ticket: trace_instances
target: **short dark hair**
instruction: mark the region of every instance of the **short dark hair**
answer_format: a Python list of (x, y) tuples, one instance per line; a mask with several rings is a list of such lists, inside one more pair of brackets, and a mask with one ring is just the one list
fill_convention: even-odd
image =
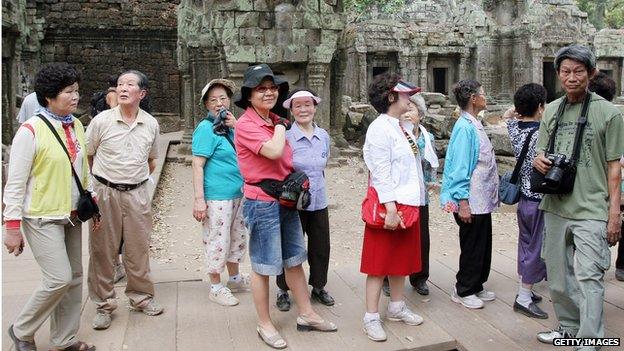
[(590, 81), (588, 89), (593, 92), (594, 92), (608, 101), (612, 101), (616, 93), (616, 84), (613, 79), (603, 72), (598, 72)]
[(57, 97), (62, 90), (75, 83), (79, 83), (81, 79), (80, 72), (73, 66), (66, 63), (53, 63), (45, 66), (36, 74), (34, 87), (38, 103), (44, 107), (48, 106), (47, 98), (53, 99)]
[(473, 94), (478, 94), (480, 89), (481, 85), (477, 80), (460, 80), (453, 88), (453, 93), (457, 102), (459, 106), (462, 110), (466, 108), (470, 99)]
[(513, 99), (516, 112), (522, 116), (533, 116), (540, 106), (546, 105), (547, 91), (542, 85), (534, 83), (529, 83), (520, 87), (515, 93)]
[(118, 78), (124, 75), (128, 74), (132, 74), (136, 75), (139, 79), (139, 80), (138, 84), (140, 88), (144, 90), (148, 90), (149, 86), (149, 81), (147, 76), (143, 73), (137, 70), (132, 69), (130, 70), (125, 71), (118, 76)]
[(596, 67), (596, 57), (592, 51), (587, 47), (582, 45), (574, 44), (562, 48), (557, 52), (555, 56), (554, 67), (557, 73), (559, 71), (561, 62), (566, 59), (569, 59), (577, 61), (583, 64), (586, 68), (590, 74)]
[(388, 110), (390, 105), (389, 96), (394, 96), (394, 101), (398, 101), (398, 93), (391, 91), (402, 78), (396, 73), (390, 73), (386, 72), (375, 76), (368, 89), (368, 95), (370, 103), (378, 113), (386, 113)]
[[(288, 94), (287, 99), (289, 99), (296, 93), (302, 91), (306, 91), (310, 93), (315, 96), (319, 96), (311, 89), (302, 87), (296, 87)], [(316, 106), (319, 104), (315, 101), (317, 100), (312, 99), (314, 106)], [(292, 108), (292, 100), (289, 107)]]
[(108, 84), (109, 88), (114, 88), (117, 86), (117, 82), (119, 77), (119, 75), (115, 74), (111, 75), (110, 75), (108, 79)]

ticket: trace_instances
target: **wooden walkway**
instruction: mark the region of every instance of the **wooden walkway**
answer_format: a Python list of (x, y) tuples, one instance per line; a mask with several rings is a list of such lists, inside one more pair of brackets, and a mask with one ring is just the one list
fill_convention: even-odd
[[(512, 311), (516, 288), (514, 259), (494, 251), (493, 266), (487, 288), (496, 291), (498, 298), (480, 310), (469, 310), (451, 302), (449, 296), (456, 270), (456, 259), (452, 257), (432, 257), (431, 266), (430, 295), (423, 298), (406, 285), (405, 295), (411, 308), (424, 317), (425, 323), (415, 327), (393, 322), (385, 322), (389, 340), (379, 344), (368, 340), (362, 332), (361, 318), (364, 312), (364, 277), (353, 264), (331, 270), (327, 287), (338, 303), (332, 307), (314, 305), (322, 316), (336, 322), (340, 326), (337, 333), (303, 333), (295, 331), (295, 310), (285, 313), (272, 309), (272, 317), (288, 343), (291, 350), (453, 350), (504, 351), (521, 350), (552, 350), (550, 346), (539, 343), (534, 336), (537, 332), (551, 328), (555, 319), (542, 320), (530, 319)], [(87, 300), (86, 283), (83, 295), (83, 311), (80, 337), (96, 344), (99, 350), (162, 350), (270, 350), (260, 340), (255, 331), (256, 318), (250, 292), (238, 294), (241, 303), (234, 307), (223, 307), (208, 301), (208, 286), (197, 274), (153, 261), (153, 276), (156, 282), (156, 296), (166, 309), (164, 314), (158, 317), (149, 317), (127, 310), (123, 280), (116, 288), (120, 300), (111, 327), (104, 331), (94, 331), (90, 326), (95, 311), (92, 303)], [(17, 259), (3, 253), (2, 350), (13, 350), (12, 345), (4, 333), (39, 282), (39, 272), (32, 256), (28, 251)], [(623, 338), (624, 334), (624, 284), (615, 281), (611, 270), (607, 275), (605, 309), (607, 336)], [(41, 350), (48, 347), (48, 321), (37, 334), (37, 342)], [(546, 297), (541, 306), (554, 317), (545, 284), (539, 284), (536, 289)], [(382, 296), (381, 313), (383, 318), (388, 298)], [(86, 268), (88, 257), (85, 253), (83, 260)], [(85, 240), (83, 252), (88, 252)], [(275, 295), (271, 292), (272, 304)]]

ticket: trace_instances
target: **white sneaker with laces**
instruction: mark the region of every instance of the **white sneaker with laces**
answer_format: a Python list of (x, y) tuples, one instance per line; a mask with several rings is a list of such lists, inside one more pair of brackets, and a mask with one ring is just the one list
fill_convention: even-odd
[(250, 284), (250, 279), (249, 275), (245, 274), (240, 274), (240, 279), (237, 281), (228, 280), (227, 284), (226, 282), (226, 287), (232, 292), (238, 292), (249, 291), (251, 287)]
[(375, 319), (368, 321), (364, 321), (363, 329), (368, 338), (374, 341), (386, 341), (387, 337), (386, 333), (383, 328), (380, 319)]
[(212, 301), (224, 306), (234, 306), (238, 304), (239, 300), (233, 296), (229, 288), (224, 287), (215, 292), (209, 291), (209, 299)]
[(490, 291), (485, 290), (485, 289), (475, 295), (483, 301), (492, 301), (496, 299), (496, 295), (494, 292)]
[(465, 297), (460, 297), (457, 293), (455, 289), (454, 289), (451, 295), (451, 299), (453, 302), (461, 304), (467, 308), (474, 309), (478, 309), (483, 308), (484, 304), (483, 301), (473, 294)]
[(396, 313), (392, 313), (388, 308), (387, 314), (387, 318), (391, 321), (401, 321), (409, 325), (415, 326), (423, 323), (424, 319), (412, 311), (406, 306), (405, 301), (402, 304), (401, 310)]

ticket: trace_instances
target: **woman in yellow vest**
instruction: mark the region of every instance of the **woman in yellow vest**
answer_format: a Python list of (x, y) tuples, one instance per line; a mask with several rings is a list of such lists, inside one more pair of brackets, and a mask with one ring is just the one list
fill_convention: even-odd
[[(80, 194), (72, 173), (72, 164), (81, 181), (82, 187), (91, 190), (83, 125), (72, 114), (78, 106), (80, 73), (73, 67), (65, 63), (47, 65), (36, 75), (35, 90), (39, 104), (43, 107), (21, 125), (13, 140), (9, 163), (9, 170), (4, 195), (5, 210), (4, 215), (5, 228), (4, 243), (9, 252), (17, 256), (23, 251), (25, 238), (42, 273), (42, 281), (8, 330), (17, 350), (35, 350), (34, 334), (50, 316), (50, 348), (58, 350), (95, 350), (95, 346), (77, 340), (80, 320), (82, 293), (81, 233), (82, 224), (77, 218), (75, 209)], [(69, 157), (45, 122), (42, 117), (49, 121), (65, 144)]]

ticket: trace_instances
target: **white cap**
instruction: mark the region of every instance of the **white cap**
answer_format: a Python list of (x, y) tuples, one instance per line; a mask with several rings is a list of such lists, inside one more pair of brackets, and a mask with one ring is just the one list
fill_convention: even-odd
[(310, 92), (306, 90), (302, 90), (295, 93), (289, 98), (283, 102), (282, 106), (287, 109), (290, 109), (292, 100), (298, 98), (308, 97), (312, 98), (315, 102), (317, 104), (321, 103), (321, 98), (318, 97), (314, 95)]

